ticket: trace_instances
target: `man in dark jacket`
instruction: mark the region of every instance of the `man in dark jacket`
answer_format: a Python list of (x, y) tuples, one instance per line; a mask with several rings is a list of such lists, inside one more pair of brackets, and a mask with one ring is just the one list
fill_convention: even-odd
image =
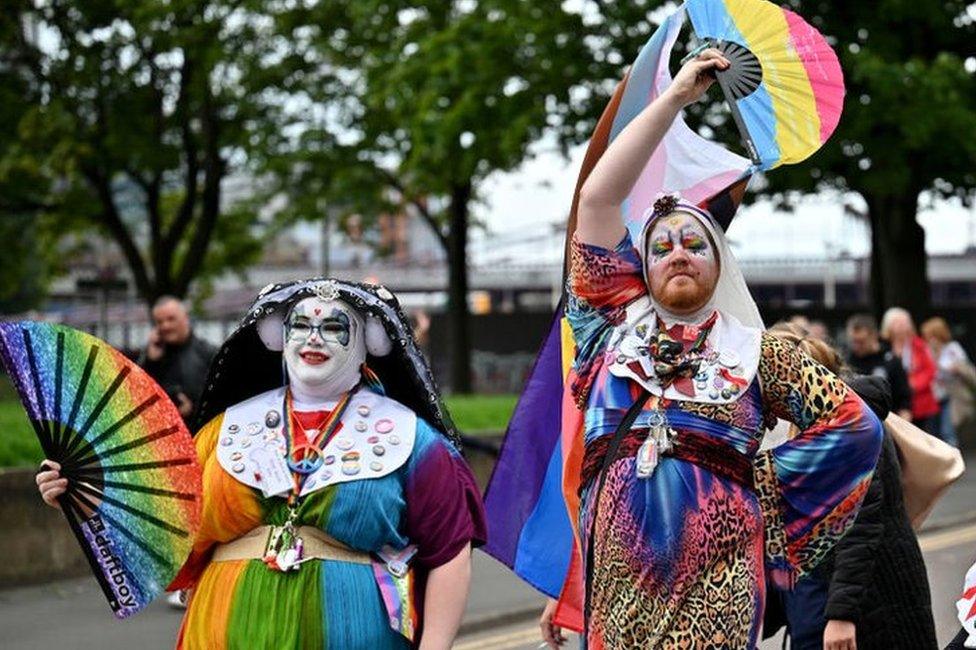
[(886, 379), (891, 391), (891, 410), (907, 420), (911, 421), (911, 390), (906, 373), (899, 359), (890, 351), (882, 347), (876, 322), (872, 316), (865, 314), (856, 314), (848, 320), (846, 328), (849, 350), (847, 362), (855, 374), (880, 377)]
[(144, 351), (138, 363), (154, 378), (173, 400), (185, 422), (189, 423), (196, 404), (203, 390), (210, 362), (216, 349), (207, 342), (197, 337), (193, 333), (188, 312), (180, 300), (171, 296), (164, 296), (155, 302), (152, 312), (154, 326)]

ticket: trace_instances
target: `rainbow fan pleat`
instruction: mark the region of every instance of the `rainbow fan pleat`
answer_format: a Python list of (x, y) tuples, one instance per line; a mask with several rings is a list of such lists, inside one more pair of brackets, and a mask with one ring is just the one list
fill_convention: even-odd
[[(117, 617), (124, 618), (140, 610), (166, 587), (188, 556), (200, 518), (201, 478), (193, 444), (178, 412), (156, 383), (126, 357), (95, 337), (64, 326), (30, 322), (0, 324), (0, 352), (48, 458), (59, 462), (70, 481), (67, 499), (73, 500), (77, 521), (66, 513), (80, 541)], [(97, 506), (91, 518), (82, 513), (78, 506)]]
[(817, 151), (835, 130), (843, 108), (844, 89), (842, 72), (837, 57), (822, 35), (796, 14), (764, 0), (687, 0), (685, 7), (696, 34), (701, 39), (712, 39), (737, 43), (753, 52), (762, 63), (763, 80), (755, 91), (735, 101), (758, 153), (760, 169), (765, 170), (802, 161)]

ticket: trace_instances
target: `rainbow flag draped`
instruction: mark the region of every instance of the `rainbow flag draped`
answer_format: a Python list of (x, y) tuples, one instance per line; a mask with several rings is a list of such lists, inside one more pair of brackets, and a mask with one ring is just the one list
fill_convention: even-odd
[[(511, 420), (497, 464), (485, 496), (490, 538), (485, 550), (542, 593), (561, 598), (555, 621), (566, 628), (582, 630), (582, 567), (575, 525), (579, 508), (578, 493), (582, 454), (583, 413), (577, 408), (565, 387), (572, 381), (576, 347), (572, 332), (559, 308)], [(684, 199), (707, 206), (725, 226), (741, 198), (754, 167), (750, 161), (695, 133), (679, 115), (650, 160), (623, 208), (623, 219), (634, 236), (641, 227), (647, 210), (660, 192), (680, 192)], [(657, 29), (615, 91), (591, 138), (577, 183), (567, 231), (570, 237), (575, 228), (579, 189), (610, 142), (673, 81), (668, 69), (669, 55), (686, 18), (684, 4)]]

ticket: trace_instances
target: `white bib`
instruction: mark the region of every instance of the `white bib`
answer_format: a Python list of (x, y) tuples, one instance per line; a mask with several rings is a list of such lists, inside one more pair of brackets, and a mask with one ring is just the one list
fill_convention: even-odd
[[(652, 361), (647, 353), (647, 342), (656, 332), (656, 314), (650, 307), (650, 300), (646, 296), (628, 305), (626, 321), (613, 330), (607, 349), (609, 372), (615, 376), (631, 379), (647, 389), (651, 394), (674, 400), (722, 404), (736, 401), (752, 381), (758, 370), (762, 331), (756, 328), (746, 327), (733, 317), (720, 312), (706, 340), (706, 348), (714, 351), (713, 358), (702, 363), (696, 376), (692, 379), (695, 395), (689, 395), (677, 390), (673, 384), (663, 388), (655, 375)], [(641, 374), (633, 368), (639, 364)]]
[[(395, 471), (407, 461), (413, 449), (416, 431), (416, 414), (397, 401), (361, 388), (350, 399), (342, 418), (342, 426), (322, 450), (323, 463), (305, 478), (300, 497), (333, 484), (382, 477)], [(231, 407), (225, 412), (217, 444), (217, 459), (223, 469), (241, 483), (262, 490), (266, 496), (283, 495), (291, 489), (291, 474), (287, 465), (283, 405), (286, 386), (261, 394)]]

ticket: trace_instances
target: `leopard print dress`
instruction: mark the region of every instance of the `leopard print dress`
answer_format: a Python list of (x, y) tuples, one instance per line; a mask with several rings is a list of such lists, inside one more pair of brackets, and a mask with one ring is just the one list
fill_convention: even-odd
[[(670, 648), (752, 648), (756, 645), (764, 605), (766, 577), (787, 585), (817, 564), (854, 520), (877, 458), (881, 436), (879, 421), (844, 383), (803, 354), (765, 334), (761, 337), (759, 369), (748, 388), (733, 403), (719, 404), (651, 398), (643, 409), (663, 411), (670, 426), (712, 436), (754, 463), (754, 486), (750, 488), (689, 461), (665, 456), (649, 478), (637, 478), (634, 456), (622, 455), (611, 465), (596, 509), (594, 479), (582, 486), (578, 527), (584, 558), (593, 557), (585, 647), (597, 649)], [(611, 375), (602, 361), (610, 332), (641, 285), (640, 263), (627, 238), (613, 251), (574, 242), (567, 315), (578, 344), (574, 394), (585, 414), (584, 439), (611, 434), (639, 392), (632, 380)], [(763, 432), (779, 418), (795, 423), (802, 433), (773, 451), (759, 452)]]

